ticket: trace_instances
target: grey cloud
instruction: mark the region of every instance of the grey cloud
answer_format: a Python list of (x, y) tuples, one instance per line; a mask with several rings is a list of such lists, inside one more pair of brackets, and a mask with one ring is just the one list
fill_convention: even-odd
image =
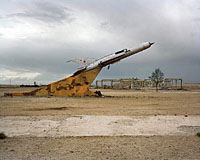
[[(184, 82), (200, 82), (200, 76), (198, 73), (200, 69), (200, 57), (199, 52), (200, 36), (199, 21), (194, 21), (194, 19), (199, 19), (199, 13), (192, 14), (192, 9), (197, 6), (198, 1), (190, 8), (186, 8), (188, 13), (191, 13), (192, 15), (188, 17), (181, 17), (180, 21), (173, 21), (165, 16), (162, 10), (162, 6), (169, 1), (166, 0), (162, 1), (147, 1), (143, 0), (139, 1), (128, 0), (126, 1), (120, 0), (116, 2), (115, 0), (103, 1), (88, 0), (86, 1), (74, 0), (69, 3), (75, 8), (94, 16), (96, 18), (100, 28), (114, 35), (113, 37), (106, 36), (104, 40), (95, 42), (83, 42), (65, 43), (61, 44), (58, 41), (50, 39), (41, 40), (37, 39), (30, 40), (32, 43), (20, 42), (13, 47), (12, 45), (3, 50), (0, 46), (0, 64), (13, 68), (17, 67), (22, 68), (26, 68), (35, 72), (41, 72), (40, 76), (36, 77), (36, 81), (47, 83), (57, 80), (71, 73), (75, 72), (78, 66), (74, 64), (66, 64), (65, 61), (72, 58), (89, 57), (98, 58), (105, 55), (123, 48), (130, 48), (135, 47), (144, 41), (155, 41), (156, 43), (149, 49), (130, 58), (123, 60), (117, 64), (112, 65), (110, 70), (104, 69), (97, 78), (127, 78), (131, 77), (148, 78), (153, 70), (158, 67), (164, 72), (166, 77), (179, 77), (184, 79)], [(34, 6), (25, 12), (12, 15), (13, 16), (32, 18), (48, 23), (59, 23), (61, 26), (64, 21), (71, 22), (71, 17), (73, 21), (73, 11), (60, 5), (56, 5), (51, 2), (45, 3), (34, 3)], [(65, 6), (69, 5), (67, 1), (62, 1)], [(182, 0), (179, 5), (187, 5)], [(38, 44), (42, 44), (42, 47), (38, 47)]]
[(28, 9), (23, 12), (16, 13), (5, 16), (8, 17), (18, 17), (27, 18), (31, 18), (47, 23), (61, 23), (68, 22), (68, 23), (72, 22), (75, 18), (74, 19), (72, 10), (66, 7), (62, 7), (62, 6), (50, 3), (44, 2), (36, 2), (35, 4), (34, 2), (34, 7)]
[(194, 18), (194, 21), (196, 21), (200, 22), (200, 17), (196, 18)]

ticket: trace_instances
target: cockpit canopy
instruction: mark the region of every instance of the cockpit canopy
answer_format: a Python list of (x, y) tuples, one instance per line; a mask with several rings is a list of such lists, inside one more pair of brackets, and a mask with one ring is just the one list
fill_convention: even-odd
[(117, 54), (124, 52), (127, 52), (129, 50), (126, 49), (121, 50), (114, 53)]

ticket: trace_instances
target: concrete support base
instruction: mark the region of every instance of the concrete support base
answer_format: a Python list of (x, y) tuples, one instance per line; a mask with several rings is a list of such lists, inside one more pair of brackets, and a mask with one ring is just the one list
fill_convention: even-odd
[(56, 82), (54, 82), (45, 86), (43, 86), (30, 92), (20, 93), (6, 93), (3, 95), (8, 96), (97, 96), (99, 95), (91, 91), (89, 91), (89, 87), (101, 70), (103, 68), (99, 67), (92, 70), (86, 71), (78, 71), (71, 76), (63, 79)]

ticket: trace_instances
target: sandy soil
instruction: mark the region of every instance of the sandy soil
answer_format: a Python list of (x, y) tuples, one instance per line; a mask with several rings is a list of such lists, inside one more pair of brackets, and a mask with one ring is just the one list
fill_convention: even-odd
[[(82, 159), (163, 159), (200, 159), (200, 138), (195, 135), (168, 135), (160, 136), (93, 136), (71, 137), (73, 136), (55, 138), (49, 137), (21, 136), (9, 138), (0, 141), (0, 159)], [(101, 116), (156, 116), (160, 115), (165, 116), (180, 116), (185, 117), (196, 116), (200, 116), (200, 91), (196, 89), (189, 91), (159, 91), (159, 92), (144, 90), (145, 91), (115, 90), (101, 90), (103, 94), (112, 97), (96, 98), (77, 98), (55, 97), (0, 97), (0, 116), (1, 118), (9, 116), (25, 116), (29, 117), (38, 116), (51, 116), (55, 118), (70, 117), (81, 115), (88, 115), (92, 116), (96, 115)], [(0, 88), (0, 96), (2, 96), (4, 92), (19, 92), (20, 90), (27, 91), (31, 88), (18, 88), (14, 89), (4, 88)]]
[[(200, 115), (200, 91), (160, 91), (157, 93), (154, 91), (144, 91), (146, 92), (139, 91), (109, 90), (101, 90), (103, 94), (108, 96), (112, 96), (114, 97), (94, 98), (87, 97), (85, 98), (50, 97), (1, 97), (0, 100), (1, 107), (0, 110), (0, 116), (25, 116), (58, 115), (72, 116), (77, 115), (108, 115), (106, 116), (117, 115), (142, 116), (149, 115)], [(4, 88), (2, 92), (0, 88), (1, 96), (5, 92)], [(18, 93), (20, 88), (17, 88)]]
[(154, 135), (160, 136), (160, 135), (164, 136), (168, 135), (175, 136), (180, 136), (178, 135), (187, 136), (196, 135), (199, 130), (200, 132), (200, 116), (143, 116), (92, 116), (84, 115), (82, 116), (67, 117), (63, 116), (8, 116), (0, 118), (0, 123), (1, 129), (7, 136), (12, 137), (18, 136), (41, 137), (52, 137), (85, 136), (156, 136)]
[(172, 160), (198, 160), (200, 157), (200, 138), (196, 136), (159, 136), (147, 137), (143, 136), (135, 137), (131, 136), (115, 137), (96, 137), (73, 137), (51, 138), (33, 138), (29, 137), (25, 138), (23, 137), (9, 138), (4, 140), (0, 140), (0, 160), (10, 159), (9, 160), (13, 159), (26, 160), (32, 159), (49, 160), (47, 159), (55, 160), (59, 159), (66, 160), (80, 160), (84, 159), (88, 160), (113, 159), (120, 159), (118, 160), (127, 159), (141, 159)]

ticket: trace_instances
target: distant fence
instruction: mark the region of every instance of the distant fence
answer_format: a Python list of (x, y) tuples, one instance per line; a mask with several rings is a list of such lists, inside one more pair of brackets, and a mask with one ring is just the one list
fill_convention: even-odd
[[(152, 88), (156, 87), (156, 86), (155, 82), (149, 79), (142, 80), (135, 78), (130, 78), (126, 79), (107, 79), (97, 80), (96, 83), (96, 88), (104, 88), (121, 89), (133, 89), (148, 88)], [(179, 78), (178, 79), (174, 78), (165, 78), (167, 79), (163, 79), (161, 83), (160, 82), (158, 87), (165, 89), (182, 89), (183, 87), (183, 80)]]
[(1, 84), (0, 83), (0, 88), (17, 88), (21, 86), (18, 85), (9, 85), (5, 84), (7, 85)]
[(0, 85), (0, 88), (13, 88), (26, 87), (41, 87), (38, 85)]

